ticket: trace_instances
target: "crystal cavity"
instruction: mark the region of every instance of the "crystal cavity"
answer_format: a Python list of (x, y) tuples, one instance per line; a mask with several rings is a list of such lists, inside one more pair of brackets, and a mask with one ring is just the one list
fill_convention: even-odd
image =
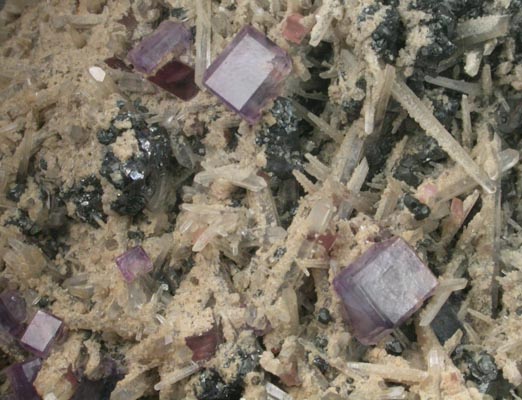
[(116, 258), (116, 263), (125, 280), (128, 282), (134, 281), (138, 275), (152, 271), (153, 263), (145, 251), (141, 246), (137, 246), (130, 249)]
[(365, 345), (375, 344), (383, 337), (402, 323), (421, 307), (422, 303), (432, 294), (438, 283), (436, 278), (404, 240), (398, 237), (375, 244), (356, 260), (335, 277), (333, 283), (334, 289), (342, 301), (344, 317), (350, 326), (356, 338)]
[(251, 26), (247, 26), (240, 31), (232, 41), (206, 71), (204, 77), (204, 86), (218, 97), (229, 107), (253, 125), (260, 119), (262, 109), (279, 94), (282, 84), (291, 71), (292, 65), (291, 60), (287, 53)]
[(20, 340), (23, 345), (29, 350), (38, 356), (43, 357), (47, 356), (53, 343), (60, 332), (64, 322), (52, 315), (40, 310), (38, 310)]

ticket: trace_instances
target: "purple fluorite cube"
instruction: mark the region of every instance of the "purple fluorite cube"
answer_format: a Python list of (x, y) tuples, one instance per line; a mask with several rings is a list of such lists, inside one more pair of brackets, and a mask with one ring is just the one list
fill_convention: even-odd
[(130, 249), (116, 258), (116, 263), (125, 280), (128, 282), (135, 280), (138, 275), (146, 273), (152, 270), (153, 264), (151, 260), (145, 251), (141, 246), (137, 246)]
[(396, 237), (374, 245), (334, 278), (333, 285), (335, 290), (342, 300), (346, 320), (350, 325), (356, 338), (365, 345), (376, 344), (379, 340), (412, 315), (433, 292), (438, 283), (435, 277), (403, 239)]
[(26, 304), (24, 299), (17, 291), (11, 290), (6, 290), (0, 294), (0, 328), (5, 330), (12, 335), (17, 335), (22, 332), (24, 323), (27, 316)]
[(12, 391), (14, 396), (13, 399), (20, 400), (38, 400), (40, 398), (32, 384), (34, 381), (41, 367), (42, 363), (40, 359), (34, 359), (26, 362), (14, 364), (7, 368), (6, 373)]
[(148, 74), (152, 73), (166, 58), (172, 58), (177, 57), (186, 52), (190, 45), (192, 38), (192, 34), (183, 24), (176, 22), (167, 20), (162, 22), (154, 32), (145, 38), (134, 48), (128, 54), (128, 58), (136, 70)]
[(278, 96), (282, 85), (290, 73), (292, 68), (291, 59), (286, 52), (271, 41), (264, 35), (249, 25), (240, 31), (232, 41), (206, 71), (204, 77), (204, 85), (214, 94), (218, 97), (229, 107), (253, 125), (260, 119), (262, 109), (272, 100)]
[(192, 99), (197, 94), (199, 89), (195, 82), (195, 73), (194, 69), (177, 60), (172, 60), (159, 69), (154, 75), (149, 77), (148, 80), (181, 99), (185, 101)]
[(63, 328), (63, 321), (56, 317), (39, 309), (25, 331), (20, 341), (26, 348), (37, 356), (44, 357), (48, 355), (52, 345)]

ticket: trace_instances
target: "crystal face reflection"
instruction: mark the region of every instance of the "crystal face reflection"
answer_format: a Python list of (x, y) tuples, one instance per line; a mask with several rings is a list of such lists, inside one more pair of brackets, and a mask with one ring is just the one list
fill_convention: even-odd
[(284, 81), (291, 71), (291, 60), (287, 53), (254, 28), (247, 26), (241, 30), (204, 74), (204, 85), (228, 106), (251, 124), (255, 123), (260, 119), (262, 109), (277, 96)]

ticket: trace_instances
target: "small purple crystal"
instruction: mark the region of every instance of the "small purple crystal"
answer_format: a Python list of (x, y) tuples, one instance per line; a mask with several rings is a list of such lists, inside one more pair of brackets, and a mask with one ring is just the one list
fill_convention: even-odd
[(240, 31), (232, 41), (206, 71), (204, 77), (204, 85), (214, 94), (218, 97), (229, 107), (253, 125), (260, 119), (262, 109), (272, 100), (277, 97), (284, 81), (291, 72), (292, 64), (289, 55), (265, 36), (251, 26), (247, 26)]
[(8, 379), (14, 396), (13, 399), (18, 400), (38, 400), (40, 397), (33, 386), (33, 383), (41, 367), (42, 363), (40, 359), (35, 359), (21, 363), (14, 364), (7, 368), (6, 373)]
[(335, 290), (340, 297), (344, 308), (345, 318), (350, 325), (356, 338), (365, 345), (376, 344), (379, 340), (412, 315), (433, 292), (438, 283), (435, 277), (403, 239), (396, 237), (374, 245), (334, 278), (333, 285)]
[(130, 249), (116, 258), (116, 263), (126, 281), (131, 283), (139, 274), (146, 273), (152, 270), (153, 264), (150, 258), (141, 246), (137, 246)]
[(47, 356), (53, 343), (62, 330), (63, 326), (63, 321), (56, 317), (39, 309), (25, 331), (20, 341), (28, 350), (41, 357)]
[(176, 22), (167, 20), (162, 22), (154, 32), (145, 38), (134, 48), (129, 52), (127, 57), (136, 70), (148, 74), (152, 73), (166, 58), (175, 58), (187, 51), (192, 39), (192, 34), (183, 24)]
[(27, 316), (26, 304), (24, 299), (17, 291), (11, 290), (6, 290), (0, 294), (0, 329), (4, 329), (12, 335), (17, 335), (21, 333), (23, 329), (23, 324)]
[(195, 73), (194, 69), (179, 61), (172, 60), (159, 69), (154, 75), (149, 77), (148, 80), (176, 96), (185, 101), (192, 99), (199, 91), (194, 79)]

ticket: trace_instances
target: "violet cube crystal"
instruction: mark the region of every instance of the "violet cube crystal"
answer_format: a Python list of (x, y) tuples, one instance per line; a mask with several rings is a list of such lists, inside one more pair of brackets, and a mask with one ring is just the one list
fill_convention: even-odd
[(192, 34), (183, 24), (176, 22), (167, 20), (162, 22), (154, 32), (145, 38), (134, 48), (129, 52), (127, 58), (133, 64), (135, 69), (146, 74), (150, 74), (167, 58), (175, 58), (186, 52), (190, 45), (192, 38)]
[(181, 99), (185, 101), (192, 99), (199, 91), (198, 87), (195, 82), (195, 73), (194, 69), (179, 61), (172, 60), (159, 69), (154, 75), (147, 78), (148, 80)]
[(128, 282), (134, 281), (138, 275), (146, 273), (151, 271), (153, 267), (153, 263), (145, 251), (141, 246), (137, 246), (130, 249), (116, 258), (116, 263), (125, 280)]
[(251, 26), (247, 26), (240, 31), (214, 62), (210, 66), (205, 73), (203, 82), (206, 88), (222, 100), (226, 105), (252, 124), (256, 123), (260, 119), (262, 109), (272, 100), (278, 96), (282, 85), (290, 73), (292, 68), (291, 60), (288, 54), (265, 36)]
[(17, 291), (11, 290), (6, 290), (0, 294), (0, 328), (5, 330), (12, 335), (17, 335), (23, 331), (23, 324), (27, 315), (26, 304), (24, 299)]
[(14, 364), (7, 368), (6, 373), (12, 391), (14, 396), (13, 398), (17, 400), (38, 400), (40, 398), (32, 384), (34, 381), (41, 367), (42, 363), (40, 359), (34, 359), (26, 362)]
[(57, 337), (60, 333), (63, 327), (63, 321), (52, 315), (39, 310), (32, 319), (20, 340), (23, 346), (38, 356), (43, 357), (48, 356), (52, 345)]
[(396, 237), (374, 245), (334, 278), (333, 285), (336, 292), (341, 299), (345, 318), (350, 325), (355, 337), (362, 343), (367, 345), (375, 344), (383, 337), (402, 323), (421, 307), (422, 303), (431, 296), (438, 283), (435, 277), (403, 239)]

